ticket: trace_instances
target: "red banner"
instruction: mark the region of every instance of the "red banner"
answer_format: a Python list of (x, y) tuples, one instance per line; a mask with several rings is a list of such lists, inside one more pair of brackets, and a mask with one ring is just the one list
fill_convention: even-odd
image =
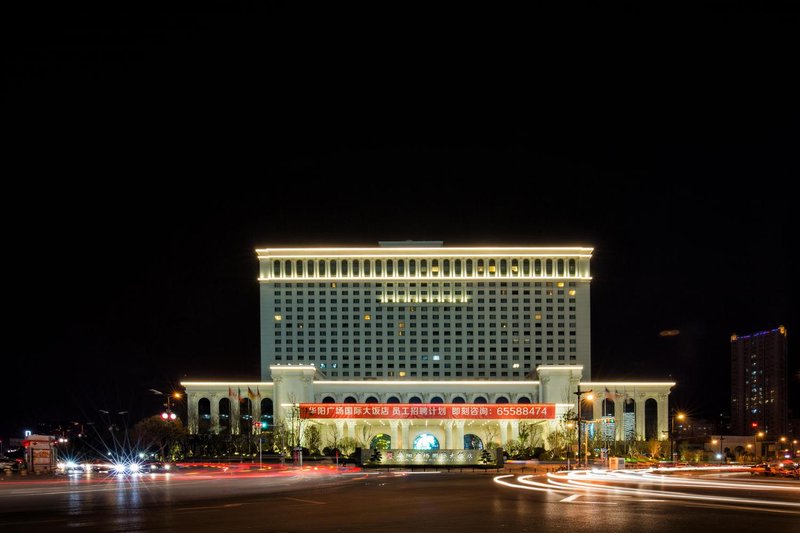
[(329, 419), (358, 418), (363, 419), (555, 419), (555, 404), (409, 404), (351, 403), (343, 404), (321, 403), (300, 403), (300, 418)]

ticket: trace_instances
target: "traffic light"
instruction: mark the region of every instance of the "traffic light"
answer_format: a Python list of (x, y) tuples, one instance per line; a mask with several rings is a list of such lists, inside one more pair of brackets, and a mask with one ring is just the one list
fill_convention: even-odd
[(261, 421), (261, 429), (264, 430), (268, 429), (268, 425), (267, 421)]
[(756, 428), (758, 427), (758, 423), (756, 422), (752, 422), (752, 428)]

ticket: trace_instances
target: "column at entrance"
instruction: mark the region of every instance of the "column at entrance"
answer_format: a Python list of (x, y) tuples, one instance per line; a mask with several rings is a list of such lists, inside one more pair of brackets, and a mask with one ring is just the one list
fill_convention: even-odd
[(454, 444), (453, 449), (464, 449), (464, 420), (455, 421), (455, 440)]
[(391, 444), (390, 448), (400, 448), (400, 435), (398, 430), (399, 422), (396, 420), (390, 420), (390, 430)]
[(407, 449), (411, 449), (412, 445), (411, 444), (411, 421), (402, 421), (403, 434), (402, 438), (403, 444), (402, 448)]
[(445, 422), (445, 442), (444, 449), (456, 449), (453, 437), (453, 421)]

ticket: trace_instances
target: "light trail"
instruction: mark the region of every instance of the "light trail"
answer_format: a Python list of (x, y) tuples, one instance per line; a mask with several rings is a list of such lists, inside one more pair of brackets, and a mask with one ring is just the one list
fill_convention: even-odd
[[(627, 502), (680, 502), (684, 504), (716, 506), (734, 509), (800, 514), (800, 502), (775, 498), (776, 494), (792, 497), (800, 493), (800, 484), (772, 483), (766, 484), (762, 482), (703, 479), (697, 479), (660, 474), (655, 469), (635, 471), (569, 471), (549, 473), (543, 481), (543, 476), (528, 475), (522, 476), (506, 475), (494, 477), (494, 483), (514, 489), (550, 493), (564, 497), (562, 503), (580, 502), (579, 497), (598, 496), (607, 500), (623, 498)], [(753, 492), (770, 493), (769, 497), (762, 498), (752, 497)], [(717, 492), (712, 494), (697, 494), (695, 490)], [(741, 491), (746, 496), (737, 496), (731, 491)]]

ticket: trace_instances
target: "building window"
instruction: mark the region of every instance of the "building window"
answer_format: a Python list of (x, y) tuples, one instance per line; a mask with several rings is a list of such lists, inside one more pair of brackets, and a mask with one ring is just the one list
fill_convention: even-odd
[(536, 259), (534, 262), (534, 274), (539, 277), (542, 273), (542, 264), (540, 259)]
[(431, 271), (432, 275), (437, 276), (438, 276), (439, 272), (439, 260), (437, 259), (433, 259), (431, 265)]
[(546, 262), (546, 272), (545, 272), (547, 276), (552, 276), (553, 274), (553, 260), (551, 259), (547, 259)]
[(570, 259), (568, 269), (569, 267), (569, 275), (571, 276), (575, 276), (576, 274), (576, 260), (574, 259)]
[(466, 275), (468, 276), (472, 276), (473, 272), (473, 260), (471, 259), (467, 259), (466, 262)]

